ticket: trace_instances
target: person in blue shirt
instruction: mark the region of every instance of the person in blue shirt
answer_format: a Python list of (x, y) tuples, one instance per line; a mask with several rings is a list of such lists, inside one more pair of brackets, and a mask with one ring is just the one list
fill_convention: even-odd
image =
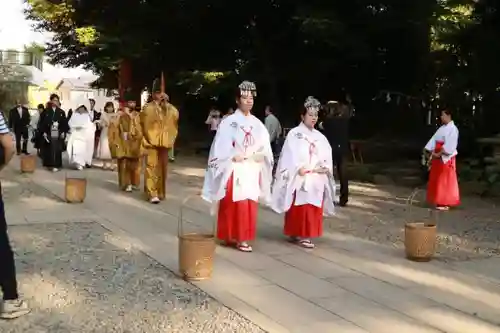
[[(2, 196), (0, 186), (0, 278), (0, 286), (3, 296), (3, 300), (0, 304), (0, 319), (14, 319), (29, 313), (30, 310), (25, 302), (19, 298), (17, 285), (16, 272), (14, 257), (7, 231), (7, 224), (5, 214), (4, 202)], [(6, 123), (3, 113), (0, 113), (0, 170), (8, 164), (14, 155), (14, 144), (12, 135)]]

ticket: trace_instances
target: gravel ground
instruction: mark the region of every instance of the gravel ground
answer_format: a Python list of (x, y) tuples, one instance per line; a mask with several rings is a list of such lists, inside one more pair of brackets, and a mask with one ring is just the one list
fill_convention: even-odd
[(263, 333), (264, 331), (231, 310), (225, 307), (194, 286), (179, 279), (161, 265), (141, 252), (134, 250), (130, 245), (112, 235), (109, 231), (94, 223), (75, 223), (71, 224), (47, 224), (10, 227), (10, 234), (17, 254), (18, 276), (21, 292), (34, 310), (30, 315), (14, 321), (0, 323), (0, 333), (87, 332), (125, 332), (130, 333), (173, 332), (214, 332)]
[(430, 218), (430, 210), (424, 206), (425, 192), (421, 190), (416, 197), (416, 202), (410, 209), (406, 202), (407, 198), (412, 193), (412, 189), (359, 184), (352, 186), (352, 194), (349, 208), (339, 208), (337, 217), (327, 220), (327, 228), (388, 245), (400, 248), (404, 248), (404, 223), (410, 221), (437, 221), (438, 231), (437, 250), (437, 259), (444, 261), (464, 261), (482, 258), (495, 257), (500, 254), (500, 210), (494, 202), (476, 197), (463, 197), (461, 207), (444, 213), (433, 211), (434, 216)]
[(28, 175), (24, 175), (19, 172), (19, 169), (15, 164), (2, 170), (0, 174), (1, 179), (2, 193), (4, 201), (7, 204), (19, 203), (21, 198), (25, 200), (30, 198), (37, 197), (43, 198), (46, 200), (56, 202), (61, 202), (61, 200), (40, 186), (36, 185), (30, 178)]

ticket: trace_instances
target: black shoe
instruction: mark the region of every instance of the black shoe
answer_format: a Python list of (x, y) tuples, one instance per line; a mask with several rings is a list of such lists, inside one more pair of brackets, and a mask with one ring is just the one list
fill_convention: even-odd
[(22, 154), (26, 155), (30, 155), (30, 153), (26, 151), (23, 151)]
[(21, 155), (21, 152), (17, 152), (17, 156)]
[(339, 204), (339, 206), (344, 207), (346, 207), (348, 202), (348, 199), (340, 199)]
[(89, 164), (87, 164), (86, 163), (85, 168), (91, 168), (93, 167)]

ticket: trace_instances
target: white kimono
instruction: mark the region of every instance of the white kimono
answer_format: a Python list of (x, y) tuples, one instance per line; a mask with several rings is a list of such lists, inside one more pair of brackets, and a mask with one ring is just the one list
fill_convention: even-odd
[[(87, 131), (87, 146), (86, 155), (85, 160), (86, 158), (86, 164), (87, 164), (91, 165), (95, 149), (95, 139), (96, 125), (94, 124), (93, 128), (89, 128)], [(89, 109), (89, 113), (87, 115), (89, 118), (92, 123), (94, 121), (93, 120), (97, 112), (97, 111)]]
[[(335, 182), (333, 178), (333, 173), (332, 150), (330, 145), (325, 136), (315, 129), (310, 130), (302, 123), (288, 132), (280, 157), (276, 171), (272, 194), (272, 209), (278, 213), (283, 213), (289, 210), (292, 204), (295, 195), (295, 206), (310, 204), (318, 207), (323, 207), (324, 215), (334, 215)], [(304, 168), (307, 172), (322, 167), (328, 168), (328, 173), (322, 174), (312, 172), (308, 173), (303, 176), (299, 176), (299, 169)]]
[(440, 141), (444, 142), (443, 146), (443, 150), (450, 155), (442, 155), (441, 158), (443, 163), (447, 163), (450, 159), (458, 154), (457, 147), (458, 145), (459, 131), (453, 121), (448, 122), (450, 123), (440, 126), (424, 148), (428, 151), (433, 152), (436, 146), (436, 142)]
[[(270, 186), (272, 178), (272, 172), (273, 156), (270, 144), (269, 135), (265, 126), (259, 119), (252, 115), (246, 116), (239, 110), (222, 120), (210, 150), (209, 158), (202, 193), (202, 199), (215, 204), (226, 196), (226, 184), (233, 173), (233, 202), (249, 199), (255, 201), (261, 200), (264, 204), (270, 204)], [(241, 162), (233, 162), (232, 158), (239, 155), (246, 158)]]
[(67, 151), (70, 163), (79, 166), (84, 166), (89, 163), (88, 158), (88, 137), (90, 132), (94, 133), (95, 127), (88, 114), (89, 113), (81, 113), (74, 112), (71, 117), (68, 124), (70, 129), (70, 134), (68, 138)]
[(109, 146), (109, 138), (108, 134), (109, 126), (113, 117), (117, 117), (116, 113), (108, 114), (110, 113), (103, 112), (101, 118), (98, 123), (100, 124), (101, 132), (98, 146), (96, 156), (98, 159), (107, 160), (111, 160), (112, 158)]

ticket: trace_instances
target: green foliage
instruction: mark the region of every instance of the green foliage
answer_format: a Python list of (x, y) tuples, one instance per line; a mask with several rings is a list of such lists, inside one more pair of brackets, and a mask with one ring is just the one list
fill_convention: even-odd
[[(494, 110), (497, 91), (500, 86), (500, 46), (498, 40), (500, 4), (492, 0), (430, 0), (408, 1), (382, 0), (325, 1), (313, 0), (256, 0), (244, 7), (238, 2), (228, 0), (187, 2), (179, 0), (68, 0), (55, 3), (48, 0), (25, 0), (29, 6), (26, 14), (38, 28), (54, 33), (54, 42), (48, 45), (46, 53), (53, 63), (69, 66), (83, 66), (101, 75), (107, 86), (116, 86), (117, 68), (122, 58), (133, 62), (133, 82), (142, 88), (163, 70), (167, 75), (169, 89), (183, 89), (193, 96), (228, 94), (229, 87), (242, 77), (257, 81), (261, 98), (286, 110), (296, 110), (306, 95), (313, 94), (321, 99), (338, 98), (341, 92), (348, 91), (358, 106), (357, 114), (373, 112), (372, 98), (384, 90), (391, 90), (429, 102), (437, 98), (455, 102), (466, 119), (473, 119), (472, 105), (481, 100), (485, 110)], [(373, 117), (383, 123), (388, 121), (380, 117)]]

